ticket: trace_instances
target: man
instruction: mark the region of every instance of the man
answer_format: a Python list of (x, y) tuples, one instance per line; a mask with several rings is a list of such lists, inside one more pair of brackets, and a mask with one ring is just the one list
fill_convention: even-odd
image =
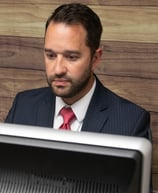
[(71, 107), (75, 115), (70, 125), (70, 129), (74, 131), (86, 131), (135, 136), (139, 136), (149, 138), (150, 129), (149, 128), (150, 116), (148, 112), (135, 104), (120, 97), (103, 86), (94, 73), (95, 69), (101, 60), (102, 50), (100, 47), (100, 41), (102, 30), (102, 26), (99, 17), (90, 8), (85, 5), (77, 3), (72, 3), (59, 6), (49, 18), (46, 23), (45, 36), (44, 51), (45, 63), (47, 79), (49, 86), (48, 88), (41, 88), (22, 92), (17, 94), (12, 107), (7, 117), (5, 122), (10, 123), (41, 126), (59, 129), (63, 123), (63, 117), (60, 113), (64, 106)]

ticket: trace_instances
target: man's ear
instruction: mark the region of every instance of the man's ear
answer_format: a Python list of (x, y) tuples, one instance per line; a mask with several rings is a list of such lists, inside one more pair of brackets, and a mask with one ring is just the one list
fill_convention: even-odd
[(101, 60), (102, 54), (102, 49), (100, 48), (98, 48), (95, 52), (92, 59), (92, 66), (93, 72), (99, 64)]

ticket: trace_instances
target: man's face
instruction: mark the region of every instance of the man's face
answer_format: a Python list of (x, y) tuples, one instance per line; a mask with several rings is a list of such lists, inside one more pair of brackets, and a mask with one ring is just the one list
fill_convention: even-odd
[(53, 92), (58, 96), (62, 97), (65, 102), (71, 104), (78, 100), (87, 93), (90, 89), (93, 83), (93, 70), (97, 60), (91, 57), (90, 48), (86, 44), (86, 38), (87, 34), (84, 28), (80, 25), (67, 25), (63, 23), (53, 23), (53, 22), (49, 24), (46, 33), (45, 38), (44, 53), (46, 69), (46, 73), (48, 81), (48, 83), (52, 89)]

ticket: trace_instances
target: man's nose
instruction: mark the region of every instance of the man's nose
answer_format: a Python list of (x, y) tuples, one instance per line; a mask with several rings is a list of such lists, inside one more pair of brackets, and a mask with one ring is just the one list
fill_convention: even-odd
[(65, 73), (67, 68), (66, 69), (66, 64), (64, 58), (62, 56), (58, 56), (56, 59), (55, 66), (55, 73), (58, 74), (64, 74)]

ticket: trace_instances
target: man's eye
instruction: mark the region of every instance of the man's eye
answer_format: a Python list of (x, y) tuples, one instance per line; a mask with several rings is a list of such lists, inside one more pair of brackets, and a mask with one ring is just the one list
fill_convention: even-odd
[(79, 58), (78, 55), (70, 54), (71, 55), (66, 55), (66, 58), (71, 61), (75, 61)]
[(53, 53), (46, 53), (47, 58), (50, 59), (55, 59), (56, 57), (57, 56)]

